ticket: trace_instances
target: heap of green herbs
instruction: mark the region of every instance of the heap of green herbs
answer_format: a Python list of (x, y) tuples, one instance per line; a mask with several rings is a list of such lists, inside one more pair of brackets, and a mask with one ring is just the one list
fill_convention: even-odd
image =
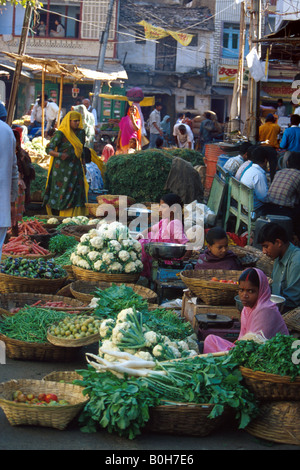
[(51, 253), (55, 253), (59, 255), (63, 254), (67, 250), (71, 248), (75, 248), (75, 247), (78, 243), (78, 241), (73, 237), (71, 237), (60, 233), (50, 238), (48, 248), (49, 249)]
[(131, 154), (114, 155), (106, 164), (105, 179), (105, 186), (109, 191), (110, 194), (120, 194), (133, 197), (138, 203), (147, 202), (159, 202), (162, 196), (167, 191), (164, 189), (172, 164), (173, 157), (179, 157), (189, 162), (194, 166), (199, 165), (203, 165), (203, 155), (198, 151), (186, 149), (173, 149), (165, 150), (152, 149), (145, 150)]
[(252, 341), (239, 341), (235, 343), (235, 347), (230, 352), (231, 359), (241, 366), (254, 370), (284, 376), (289, 376), (293, 380), (300, 375), (300, 366), (295, 347), (295, 337), (278, 333), (277, 335), (262, 344)]
[(74, 382), (84, 387), (83, 393), (90, 398), (79, 418), (79, 423), (82, 432), (91, 433), (105, 428), (109, 433), (116, 433), (120, 436), (132, 439), (139, 435), (150, 418), (151, 408), (162, 404), (166, 405), (176, 402), (187, 403), (210, 404), (214, 405), (208, 419), (213, 419), (221, 415), (230, 408), (235, 411), (235, 417), (239, 422), (239, 428), (243, 429), (258, 412), (258, 406), (254, 397), (242, 383), (242, 376), (236, 365), (229, 361), (211, 356), (204, 358), (198, 356), (190, 360), (171, 361), (158, 364), (157, 368), (168, 373), (164, 376), (157, 376), (150, 374), (146, 377), (128, 377), (120, 378), (110, 372), (98, 373), (89, 364), (86, 370), (77, 371), (83, 378)]

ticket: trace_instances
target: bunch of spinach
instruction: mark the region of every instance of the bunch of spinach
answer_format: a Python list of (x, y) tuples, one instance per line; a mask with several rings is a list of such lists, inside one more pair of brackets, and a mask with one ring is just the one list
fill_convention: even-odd
[(84, 394), (88, 394), (89, 400), (84, 409), (79, 417), (79, 424), (82, 432), (90, 433), (95, 432), (100, 428), (106, 429), (110, 433), (116, 433), (120, 436), (132, 439), (138, 435), (149, 419), (149, 407), (158, 405), (160, 401), (156, 393), (152, 391), (141, 381), (135, 378), (124, 380), (117, 377), (109, 372), (99, 374), (89, 365), (87, 370), (76, 371), (82, 376), (82, 380), (74, 382), (84, 387)]
[(127, 308), (134, 308), (139, 311), (143, 312), (147, 310), (148, 306), (148, 302), (135, 292), (134, 292), (132, 288), (125, 285), (124, 283), (120, 285), (113, 285), (107, 289), (101, 290), (100, 288), (96, 288), (92, 295), (97, 298), (97, 306), (94, 311), (94, 316), (101, 317), (104, 319), (109, 318), (116, 318), (120, 311)]
[(268, 373), (284, 376), (290, 376), (292, 381), (293, 380), (300, 375), (300, 364), (293, 360), (293, 355), (295, 351), (292, 344), (296, 342), (294, 336), (283, 335), (279, 333), (272, 338), (261, 344), (251, 341), (239, 341), (235, 343), (235, 347), (230, 352), (231, 360), (237, 364), (256, 371), (262, 371)]
[(133, 154), (126, 154), (116, 155), (107, 162), (105, 174), (105, 186), (109, 191), (110, 194), (120, 194), (130, 196), (134, 198), (136, 202), (159, 202), (162, 195), (166, 193), (165, 186), (172, 164), (173, 157), (179, 157), (192, 163), (192, 165), (203, 165), (203, 155), (195, 150), (183, 149), (171, 149), (165, 150), (151, 149), (137, 152)]

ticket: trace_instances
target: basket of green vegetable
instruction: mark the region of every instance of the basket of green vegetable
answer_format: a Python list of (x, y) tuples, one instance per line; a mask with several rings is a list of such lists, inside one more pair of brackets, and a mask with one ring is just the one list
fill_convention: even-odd
[(300, 366), (297, 359), (297, 350), (295, 350), (295, 339), (293, 336), (278, 334), (276, 336), (261, 343), (254, 341), (237, 341), (234, 349), (230, 352), (231, 358), (238, 363), (246, 385), (260, 401), (287, 401), (291, 400), (300, 401)]
[(54, 259), (46, 260), (41, 259), (13, 258), (6, 258), (0, 265), (0, 292), (4, 293), (15, 292), (31, 292), (53, 294), (57, 292), (65, 283), (67, 278), (67, 272), (60, 266), (55, 264)]
[(61, 430), (64, 430), (73, 419), (77, 416), (88, 400), (88, 397), (82, 394), (82, 388), (75, 385), (53, 381), (49, 381), (25, 379), (7, 381), (0, 384), (0, 405), (4, 412), (10, 424), (14, 426), (23, 425), (50, 427)]
[[(114, 284), (111, 282), (106, 282), (102, 281), (96, 282), (90, 282), (82, 281), (78, 280), (71, 283), (70, 288), (72, 295), (79, 300), (83, 302), (91, 302), (92, 298), (95, 297), (95, 293), (99, 290), (104, 290), (112, 286)], [(157, 302), (157, 294), (150, 289), (140, 285), (136, 284), (132, 284), (128, 283), (130, 284), (125, 284), (129, 287), (137, 294), (151, 304)], [(114, 285), (119, 285), (118, 283)]]
[(53, 309), (42, 308), (27, 306), (17, 312), (18, 313), (7, 315), (3, 314), (0, 318), (0, 340), (5, 343), (6, 351), (6, 357), (11, 359), (26, 360), (49, 361), (69, 361), (74, 360), (74, 354), (77, 350), (70, 348), (56, 346), (47, 341), (47, 331), (50, 326), (56, 322), (63, 319), (67, 314), (61, 311), (57, 311)]
[(70, 316), (65, 318), (57, 323), (50, 326), (47, 333), (47, 338), (49, 342), (57, 346), (68, 347), (80, 347), (95, 343), (100, 340), (99, 328), (102, 321), (92, 316), (81, 315), (74, 317)]

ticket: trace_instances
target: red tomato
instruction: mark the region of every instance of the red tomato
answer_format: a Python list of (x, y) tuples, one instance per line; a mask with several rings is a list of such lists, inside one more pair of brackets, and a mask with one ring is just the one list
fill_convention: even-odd
[(54, 394), (50, 394), (52, 393), (48, 394), (45, 396), (45, 400), (48, 404), (51, 401), (58, 401), (58, 399), (56, 395)]

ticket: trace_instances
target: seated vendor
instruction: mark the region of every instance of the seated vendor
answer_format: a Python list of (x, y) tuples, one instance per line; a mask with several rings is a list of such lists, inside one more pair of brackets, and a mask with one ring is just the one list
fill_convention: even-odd
[(160, 204), (161, 216), (161, 220), (150, 228), (150, 230), (145, 230), (138, 235), (138, 238), (142, 246), (142, 261), (144, 265), (144, 269), (141, 275), (150, 278), (151, 272), (151, 257), (145, 252), (144, 245), (150, 242), (160, 242), (181, 244), (185, 244), (189, 241), (184, 232), (184, 228), (182, 222), (182, 203), (180, 197), (174, 193), (170, 193), (165, 195), (161, 196)]
[(206, 240), (207, 247), (204, 252), (204, 253), (199, 256), (197, 263), (195, 267), (196, 270), (207, 269), (214, 269), (237, 270), (242, 270), (242, 266), (240, 262), (238, 257), (230, 250), (228, 250), (228, 238), (226, 232), (223, 228), (219, 227), (214, 227), (208, 231), (205, 238)]
[(264, 225), (259, 232), (257, 241), (262, 247), (262, 252), (274, 260), (274, 264), (272, 274), (272, 294), (283, 296), (286, 300), (284, 310), (286, 312), (300, 306), (300, 248), (292, 244), (284, 227), (272, 222)]
[[(278, 333), (285, 335), (289, 334), (288, 330), (280, 312), (276, 304), (270, 300), (271, 292), (267, 276), (260, 270), (256, 268), (247, 268), (241, 275), (239, 279), (239, 296), (243, 306), (241, 314), (241, 326), (239, 335), (237, 341), (246, 339), (247, 335), (251, 334), (263, 336), (267, 339), (274, 337)], [(233, 343), (216, 335), (211, 334), (205, 338), (203, 352), (206, 353), (225, 352), (235, 347)]]

